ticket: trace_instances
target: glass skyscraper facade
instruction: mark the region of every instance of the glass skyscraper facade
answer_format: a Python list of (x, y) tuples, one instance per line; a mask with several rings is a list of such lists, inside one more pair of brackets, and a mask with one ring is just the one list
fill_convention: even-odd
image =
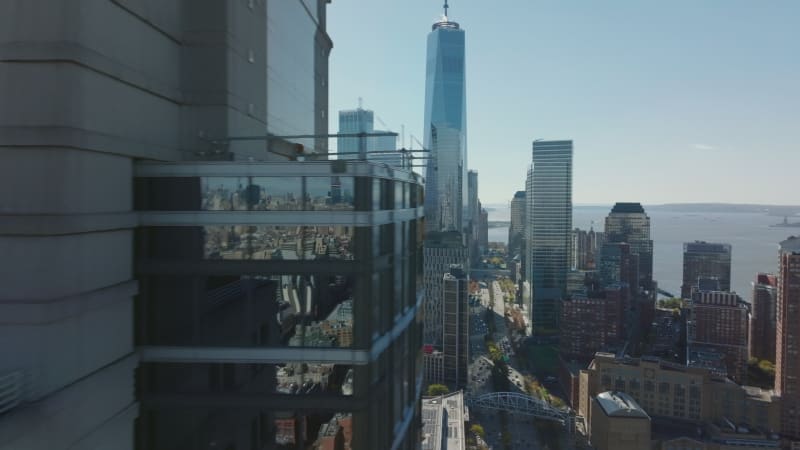
[(135, 205), (142, 218), (135, 237), (136, 271), (140, 285), (136, 311), (135, 333), (140, 352), (136, 387), (140, 404), (136, 430), (138, 449), (259, 448), (304, 449), (351, 448), (414, 449), (417, 443), (418, 403), (422, 387), (421, 298), (417, 295), (416, 280), (421, 277), (422, 180), (415, 174), (365, 162), (309, 161), (305, 162), (141, 163), (135, 167)]
[(463, 231), (466, 227), (465, 212), (468, 208), (465, 73), (465, 34), (458, 24), (444, 17), (441, 21), (434, 24), (427, 40), (426, 91), (424, 121), (424, 147), (431, 151), (426, 170), (426, 229), (430, 231)]
[(620, 243), (624, 242), (630, 244), (631, 252), (638, 255), (638, 287), (645, 290), (651, 290), (653, 286), (653, 242), (650, 236), (650, 219), (640, 203), (630, 203), (618, 202), (613, 207), (605, 222), (606, 243)]
[(681, 297), (685, 299), (691, 299), (693, 288), (697, 287), (699, 278), (712, 278), (718, 281), (720, 291), (730, 291), (731, 269), (731, 245), (724, 243), (710, 243), (702, 241), (683, 243), (683, 282), (681, 288)]
[(526, 238), (527, 267), (526, 276), (532, 287), (532, 315), (533, 333), (545, 334), (557, 331), (559, 303), (565, 294), (567, 273), (569, 269), (569, 259), (572, 223), (572, 162), (573, 146), (572, 141), (540, 141), (533, 142), (533, 164), (526, 183), (527, 217)]

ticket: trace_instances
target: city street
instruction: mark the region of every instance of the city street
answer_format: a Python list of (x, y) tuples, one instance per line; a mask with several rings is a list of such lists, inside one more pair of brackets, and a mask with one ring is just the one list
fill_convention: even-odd
[[(479, 396), (494, 391), (491, 375), (493, 364), (487, 355), (488, 351), (484, 343), (485, 334), (491, 329), (490, 325), (484, 322), (486, 316), (485, 312), (491, 303), (490, 288), (494, 296), (493, 315), (495, 330), (491, 337), (508, 358), (509, 376), (511, 391), (525, 393), (524, 374), (514, 367), (513, 351), (508, 335), (505, 317), (506, 306), (503, 300), (503, 292), (498, 282), (493, 281), (480, 289), (476, 296), (478, 301), (471, 307), (471, 324), (469, 381), (466, 393), (467, 398)], [(510, 437), (510, 449), (517, 450), (537, 449), (542, 448), (539, 441), (533, 417), (506, 412), (506, 428)], [(502, 443), (503, 415), (500, 411), (482, 410), (476, 408), (470, 411), (472, 422), (481, 424), (486, 432), (486, 441), (494, 450), (502, 450), (506, 448)]]

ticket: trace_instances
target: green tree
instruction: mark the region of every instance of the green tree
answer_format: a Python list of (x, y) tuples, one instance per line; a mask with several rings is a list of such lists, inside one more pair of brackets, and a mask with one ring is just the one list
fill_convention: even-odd
[(450, 392), (447, 386), (440, 384), (432, 384), (428, 386), (427, 393), (428, 396), (438, 396), (446, 394)]
[(659, 306), (664, 309), (679, 309), (685, 305), (683, 299), (677, 298), (672, 298), (659, 301)]
[(501, 440), (503, 444), (506, 448), (510, 448), (510, 447), (512, 443), (512, 439), (511, 434), (507, 431), (503, 431), (501, 436)]
[(485, 431), (483, 427), (479, 424), (473, 424), (470, 428), (470, 432), (482, 438), (482, 439), (485, 438)]

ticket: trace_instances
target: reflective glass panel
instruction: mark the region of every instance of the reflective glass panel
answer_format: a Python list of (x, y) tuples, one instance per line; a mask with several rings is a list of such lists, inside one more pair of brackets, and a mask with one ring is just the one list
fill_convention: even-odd
[(336, 260), (354, 260), (354, 255), (352, 246), (355, 228), (350, 226), (262, 226), (240, 225), (226, 225), (222, 226), (204, 226), (204, 259), (212, 259), (307, 260), (331, 259)]
[(251, 187), (253, 194), (252, 209), (261, 211), (282, 210), (302, 210), (302, 182), (300, 177), (253, 177)]
[(201, 185), (201, 210), (248, 210), (248, 196), (251, 194), (248, 190), (248, 179), (245, 177), (203, 177)]
[(335, 176), (333, 177), (308, 177), (305, 179), (306, 183), (306, 210), (343, 210), (347, 211), (354, 210), (354, 183), (352, 178)]
[(356, 282), (354, 276), (329, 274), (276, 274), (248, 277), (228, 276), (151, 276), (143, 279), (141, 292), (144, 313), (147, 317), (147, 328), (141, 332), (144, 345), (207, 346), (351, 348), (354, 344), (356, 326), (367, 326), (364, 322), (356, 325), (354, 307)]

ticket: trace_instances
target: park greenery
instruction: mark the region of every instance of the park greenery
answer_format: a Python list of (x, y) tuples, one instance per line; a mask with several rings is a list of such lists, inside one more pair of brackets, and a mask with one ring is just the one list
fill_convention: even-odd
[(491, 373), (494, 390), (498, 392), (510, 391), (510, 381), (508, 377), (510, 370), (505, 360), (504, 355), (497, 344), (491, 339), (487, 337), (486, 344), (490, 360), (493, 362)]
[(537, 380), (529, 376), (525, 376), (525, 390), (530, 395), (545, 401), (555, 407), (560, 408), (565, 406), (565, 402), (559, 397), (553, 395)]
[(750, 358), (748, 361), (747, 373), (748, 379), (748, 384), (759, 387), (770, 389), (774, 386), (775, 372), (775, 367), (773, 363), (767, 360), (759, 360), (756, 358)]
[(432, 397), (437, 396), (448, 394), (450, 392), (448, 387), (444, 385), (440, 384), (430, 384), (427, 389), (427, 395)]
[(483, 439), (485, 438), (485, 431), (481, 424), (473, 424), (469, 429), (471, 433)]
[(509, 278), (505, 277), (498, 280), (499, 285), (504, 294), (504, 300), (513, 302), (516, 298), (516, 284)]
[(672, 298), (668, 299), (663, 299), (658, 301), (659, 308), (664, 309), (680, 310), (681, 308), (685, 306), (684, 300), (680, 298)]

